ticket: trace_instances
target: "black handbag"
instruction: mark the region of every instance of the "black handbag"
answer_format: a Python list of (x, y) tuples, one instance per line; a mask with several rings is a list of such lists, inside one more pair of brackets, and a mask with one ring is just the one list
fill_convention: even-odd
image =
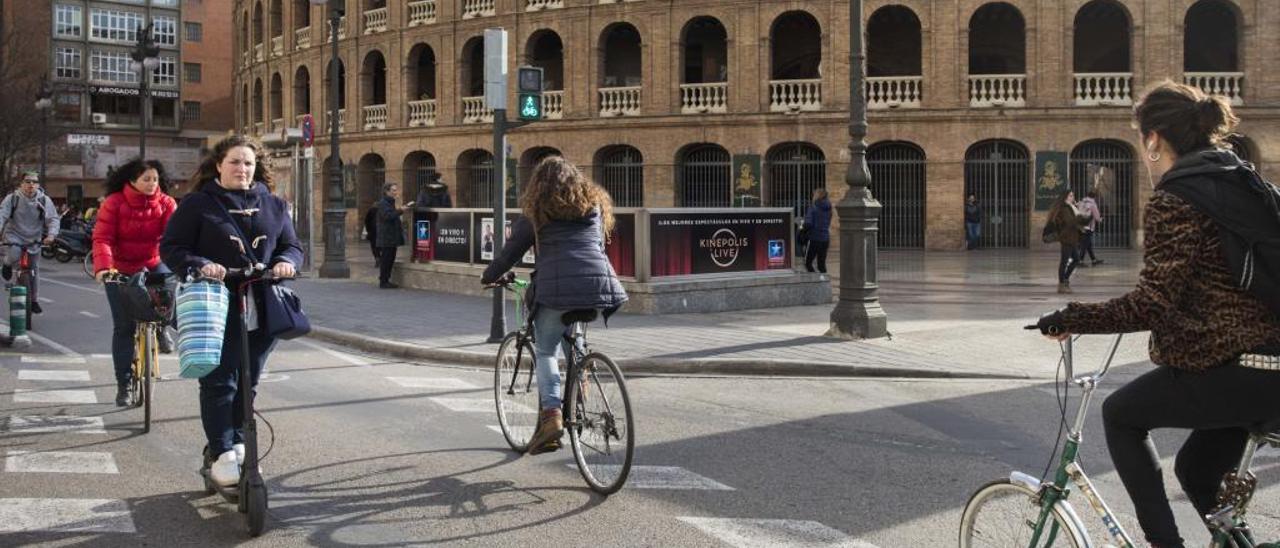
[(270, 284), (263, 287), (263, 328), (269, 336), (287, 340), (305, 336), (311, 331), (311, 326), (308, 318), (302, 310), (300, 299), (294, 291), (289, 288), (279, 284)]

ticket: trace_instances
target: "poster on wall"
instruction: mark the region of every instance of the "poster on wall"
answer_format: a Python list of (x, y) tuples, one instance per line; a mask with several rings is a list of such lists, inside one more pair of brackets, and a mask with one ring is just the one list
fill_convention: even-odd
[(791, 213), (787, 211), (769, 211), (714, 213), (702, 212), (650, 212), (651, 272), (653, 277), (778, 270), (790, 270), (792, 263), (790, 250), (791, 242)]
[(606, 243), (606, 253), (617, 275), (623, 277), (635, 277), (636, 214), (632, 213), (615, 213), (615, 223), (613, 232)]
[[(494, 232), (495, 228), (494, 217), (490, 214), (477, 214), (477, 223), (474, 229), (480, 235), (477, 239), (477, 248), (476, 253), (477, 263), (490, 263), (499, 250), (496, 246), (495, 236)], [(504, 232), (504, 242), (510, 240), (512, 232), (512, 223), (519, 217), (519, 213), (507, 214)], [(532, 246), (523, 256), (518, 266), (533, 267), (535, 262), (535, 254)]]
[(763, 203), (761, 197), (761, 156), (752, 154), (734, 155), (732, 162), (735, 176), (732, 199), (732, 206), (737, 207), (760, 207)]
[(432, 260), (465, 263), (471, 263), (470, 227), (471, 213), (465, 212), (439, 211), (433, 227), (434, 245), (432, 251)]
[(1069, 189), (1066, 176), (1067, 162), (1067, 153), (1054, 151), (1041, 151), (1036, 153), (1035, 204), (1035, 211), (1048, 211), (1055, 200)]

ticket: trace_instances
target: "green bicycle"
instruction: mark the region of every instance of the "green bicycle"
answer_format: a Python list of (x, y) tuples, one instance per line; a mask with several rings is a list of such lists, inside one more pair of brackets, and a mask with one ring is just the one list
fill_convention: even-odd
[[(968, 500), (961, 518), (959, 544), (961, 548), (995, 547), (1010, 548), (1072, 547), (1077, 548), (1133, 548), (1137, 546), (1121, 525), (1080, 466), (1078, 455), (1086, 414), (1094, 392), (1109, 370), (1123, 336), (1119, 335), (1115, 339), (1101, 368), (1096, 373), (1072, 377), (1073, 338), (1063, 342), (1062, 359), (1066, 373), (1064, 382), (1070, 382), (1080, 387), (1082, 394), (1074, 423), (1067, 432), (1064, 448), (1052, 481), (1044, 482), (1029, 474), (1013, 471), (1008, 478), (991, 482), (978, 489)], [(1237, 470), (1227, 474), (1218, 496), (1219, 506), (1204, 519), (1212, 534), (1211, 548), (1278, 548), (1280, 544), (1255, 542), (1244, 517), (1258, 480), (1251, 469), (1256, 450), (1265, 445), (1280, 447), (1280, 420), (1253, 427)], [(1084, 523), (1068, 500), (1073, 486), (1096, 513), (1110, 542), (1099, 543), (1092, 540)]]

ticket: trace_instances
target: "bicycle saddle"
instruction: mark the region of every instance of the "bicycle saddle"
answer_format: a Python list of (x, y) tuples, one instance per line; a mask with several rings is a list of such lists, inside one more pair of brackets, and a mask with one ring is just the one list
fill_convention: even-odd
[(564, 325), (568, 326), (578, 322), (589, 323), (597, 319), (599, 315), (599, 311), (595, 309), (579, 309), (564, 313), (561, 318)]

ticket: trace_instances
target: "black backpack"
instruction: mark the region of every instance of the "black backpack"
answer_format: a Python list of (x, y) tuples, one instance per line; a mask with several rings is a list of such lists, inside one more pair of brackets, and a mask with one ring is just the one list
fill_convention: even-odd
[(1219, 236), (1228, 265), (1235, 277), (1237, 286), (1257, 298), (1276, 315), (1280, 317), (1280, 187), (1264, 180), (1251, 165), (1247, 165), (1233, 170), (1238, 177), (1195, 177), (1177, 178), (1163, 182), (1159, 187), (1185, 200), (1214, 220), (1219, 230)]

